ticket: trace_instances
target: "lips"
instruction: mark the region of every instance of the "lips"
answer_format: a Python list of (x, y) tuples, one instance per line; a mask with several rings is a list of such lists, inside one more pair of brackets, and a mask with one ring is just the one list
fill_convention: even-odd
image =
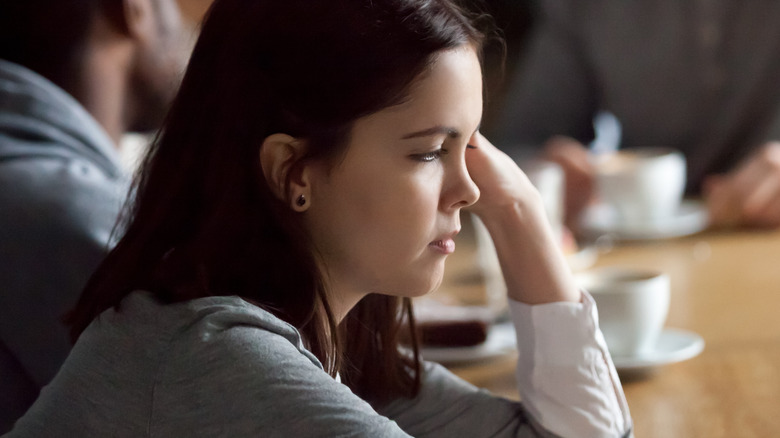
[(439, 239), (434, 241), (429, 244), (429, 247), (443, 254), (452, 254), (455, 250), (455, 243), (453, 239), (457, 235), (460, 230), (456, 228), (456, 230), (443, 236)]
[(450, 254), (454, 252), (455, 248), (455, 243), (453, 239), (449, 238), (444, 238), (446, 239), (437, 240), (430, 243), (429, 246), (435, 250), (443, 254)]

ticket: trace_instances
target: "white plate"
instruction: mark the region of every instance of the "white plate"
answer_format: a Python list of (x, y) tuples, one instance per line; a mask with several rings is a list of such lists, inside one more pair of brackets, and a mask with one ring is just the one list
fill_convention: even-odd
[(696, 356), (702, 352), (705, 344), (703, 338), (694, 332), (678, 329), (666, 328), (662, 332), (653, 351), (644, 355), (628, 357), (614, 356), (612, 358), (616, 368), (620, 371), (645, 371), (655, 367), (687, 360)]
[(423, 359), (444, 364), (473, 362), (482, 361), (511, 354), (516, 351), (516, 338), (514, 326), (511, 322), (505, 322), (492, 325), (488, 333), (486, 341), (480, 345), (467, 347), (421, 347), (421, 354)]
[(655, 222), (634, 222), (628, 223), (620, 221), (612, 208), (602, 203), (589, 208), (584, 214), (581, 222), (582, 230), (587, 234), (595, 236), (608, 235), (621, 240), (644, 240), (674, 238), (697, 233), (706, 229), (709, 223), (709, 216), (705, 205), (701, 201), (685, 200), (681, 204), (676, 214), (667, 220)]

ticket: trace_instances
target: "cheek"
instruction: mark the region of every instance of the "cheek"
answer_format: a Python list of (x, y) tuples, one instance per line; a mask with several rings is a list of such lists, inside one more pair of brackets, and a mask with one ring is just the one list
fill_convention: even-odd
[(440, 194), (440, 182), (430, 178), (418, 178), (405, 181), (405, 185), (404, 190), (398, 190), (394, 203), (398, 221), (405, 225), (406, 229), (412, 231), (425, 232), (426, 236), (434, 230), (437, 215), (439, 206)]
[(388, 258), (402, 257), (422, 251), (430, 240), (435, 229), (439, 198), (439, 183), (434, 179), (400, 175), (393, 178), (390, 174), (378, 179), (375, 174), (361, 184), (352, 184), (349, 199), (343, 199), (350, 204), (344, 206), (344, 211), (349, 211), (348, 225), (349, 231), (355, 233), (356, 243), (366, 251), (378, 250)]
[(382, 243), (385, 254), (386, 263), (391, 263), (390, 259), (399, 264), (413, 260), (425, 250), (429, 242), (435, 238), (438, 209), (439, 193), (434, 182), (430, 181), (424, 182), (411, 178), (395, 180), (392, 185), (386, 183), (379, 191), (383, 192), (382, 197), (366, 204), (371, 206), (367, 211), (376, 227), (373, 231), (375, 240)]

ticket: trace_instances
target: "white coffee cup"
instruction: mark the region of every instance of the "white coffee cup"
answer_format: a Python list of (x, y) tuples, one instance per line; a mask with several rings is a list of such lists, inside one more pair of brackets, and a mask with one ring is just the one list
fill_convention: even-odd
[(629, 223), (640, 223), (644, 224), (661, 222), (671, 217), (676, 213), (683, 198), (686, 179), (686, 164), (684, 154), (674, 149), (663, 147), (643, 147), (620, 150), (593, 156), (592, 160), (595, 170), (599, 197), (602, 202), (613, 208), (619, 220)]
[(668, 275), (655, 271), (621, 267), (606, 267), (580, 274), (576, 277), (579, 285), (590, 293), (596, 302), (599, 316), (599, 324), (611, 354), (622, 357), (640, 357), (653, 351), (664, 326), (668, 312), (670, 296), (670, 280)]

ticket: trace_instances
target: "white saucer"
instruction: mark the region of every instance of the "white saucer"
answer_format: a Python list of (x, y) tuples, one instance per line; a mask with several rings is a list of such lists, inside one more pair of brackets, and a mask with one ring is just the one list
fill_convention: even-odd
[(584, 233), (597, 237), (603, 235), (609, 235), (620, 240), (647, 240), (679, 237), (697, 233), (706, 229), (709, 223), (709, 215), (706, 207), (701, 201), (684, 200), (675, 215), (667, 220), (655, 222), (621, 222), (613, 209), (606, 205), (600, 204), (592, 206), (584, 213), (581, 224)]
[(444, 364), (478, 362), (503, 356), (516, 352), (516, 336), (514, 327), (511, 322), (505, 322), (492, 325), (489, 330), (487, 338), (485, 342), (479, 345), (468, 347), (421, 347), (421, 354), (423, 359)]
[(627, 357), (615, 356), (612, 357), (615, 367), (620, 371), (645, 371), (655, 367), (687, 360), (696, 356), (702, 352), (705, 344), (703, 338), (696, 333), (680, 329), (666, 328), (662, 332), (653, 351), (644, 355)]

